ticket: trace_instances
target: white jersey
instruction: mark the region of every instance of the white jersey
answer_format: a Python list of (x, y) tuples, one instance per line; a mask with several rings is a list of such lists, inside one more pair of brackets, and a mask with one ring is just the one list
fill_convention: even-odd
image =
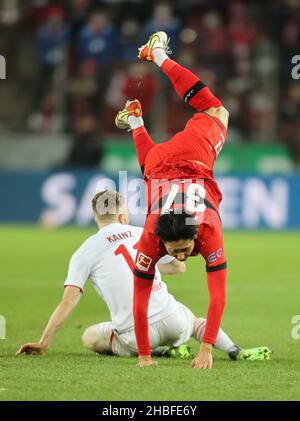
[[(133, 314), (133, 276), (132, 272), (137, 251), (136, 247), (142, 233), (143, 229), (135, 226), (113, 223), (102, 228), (94, 235), (88, 238), (73, 255), (70, 261), (68, 273), (64, 286), (78, 286), (83, 292), (86, 281), (90, 278), (96, 290), (106, 303), (111, 314), (112, 326), (117, 332), (121, 333), (134, 327)], [(167, 286), (162, 280), (157, 267), (150, 298), (148, 315), (149, 323), (153, 323), (170, 314), (176, 309), (177, 303), (173, 296), (168, 293)], [(170, 256), (164, 256), (158, 263), (168, 263), (174, 259)]]

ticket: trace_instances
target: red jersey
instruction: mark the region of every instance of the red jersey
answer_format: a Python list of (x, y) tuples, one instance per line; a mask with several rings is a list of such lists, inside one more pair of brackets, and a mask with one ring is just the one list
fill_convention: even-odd
[[(215, 181), (209, 178), (205, 179), (200, 179), (201, 167), (198, 172), (198, 178), (188, 179), (161, 180), (157, 183), (152, 179), (147, 182), (148, 206), (148, 215), (145, 223), (144, 230), (139, 243), (136, 266), (141, 271), (146, 272), (151, 275), (155, 273), (155, 264), (161, 257), (167, 254), (164, 244), (160, 240), (155, 234), (156, 224), (160, 214), (171, 209), (176, 213), (183, 209), (191, 212), (197, 221), (198, 227), (198, 234), (191, 257), (201, 254), (205, 259), (207, 267), (223, 264), (226, 260), (223, 251), (222, 230), (221, 220), (219, 214), (219, 203), (221, 199), (221, 194)], [(191, 168), (194, 166), (199, 167), (199, 165), (191, 163)], [(184, 163), (188, 167), (189, 163)], [(202, 173), (204, 176), (206, 169)]]
[[(197, 221), (198, 227), (198, 234), (192, 255), (202, 255), (206, 262), (208, 287), (210, 295), (210, 304), (207, 317), (206, 328), (203, 341), (214, 345), (220, 324), (225, 301), (226, 270), (226, 261), (223, 248), (221, 222), (218, 211), (222, 195), (213, 177), (213, 164), (224, 143), (227, 131), (220, 121), (203, 113), (197, 113), (187, 124), (184, 130), (176, 135), (167, 143), (155, 145), (149, 152), (146, 158), (144, 172), (147, 186), (148, 214), (143, 233), (139, 242), (134, 272), (134, 315), (136, 336), (140, 355), (149, 355), (151, 351), (148, 336), (147, 306), (154, 274), (157, 261), (167, 253), (164, 245), (155, 234), (156, 224), (160, 214), (172, 209), (176, 212), (182, 208), (193, 213)], [(194, 161), (201, 161), (203, 165)]]
[[(171, 162), (173, 170), (176, 170), (178, 161), (193, 161), (197, 160), (203, 162), (212, 171), (214, 163), (224, 144), (227, 133), (225, 127), (219, 119), (212, 117), (204, 112), (200, 112), (195, 114), (187, 123), (183, 131), (177, 133), (167, 142), (154, 145), (150, 150), (146, 157), (145, 161), (144, 174), (150, 178), (155, 177), (157, 172), (165, 171), (165, 161)], [(169, 179), (174, 178), (171, 172), (169, 175), (165, 172), (165, 177)]]

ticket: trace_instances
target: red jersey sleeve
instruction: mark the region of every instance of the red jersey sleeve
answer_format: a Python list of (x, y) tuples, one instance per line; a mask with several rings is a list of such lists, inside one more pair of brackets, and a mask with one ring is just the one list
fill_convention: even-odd
[(151, 355), (151, 348), (149, 339), (148, 322), (148, 307), (155, 271), (155, 267), (156, 263), (165, 253), (162, 252), (159, 239), (153, 234), (147, 230), (144, 230), (139, 242), (136, 260), (134, 270), (134, 286), (133, 309), (133, 313), (135, 329), (135, 333), (138, 347), (138, 353), (142, 356)]
[(200, 252), (206, 261), (207, 281), (210, 300), (207, 316), (206, 328), (204, 333), (203, 342), (215, 344), (218, 332), (221, 322), (226, 299), (226, 275), (227, 271), (226, 266), (226, 259), (224, 254), (222, 233), (221, 222), (218, 218), (217, 214), (213, 211), (209, 210), (212, 214), (212, 219), (214, 220), (214, 224), (209, 226), (205, 226), (200, 233), (201, 243)]

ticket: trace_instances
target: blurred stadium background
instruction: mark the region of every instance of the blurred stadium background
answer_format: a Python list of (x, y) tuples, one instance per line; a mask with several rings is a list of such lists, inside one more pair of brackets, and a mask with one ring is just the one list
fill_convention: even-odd
[(38, 0), (1, 0), (0, 5), (0, 52), (7, 60), (7, 80), (1, 80), (0, 99), (0, 179), (2, 195), (0, 222), (38, 222), (55, 225), (74, 223), (84, 225), (90, 223), (89, 201), (96, 179), (107, 176), (115, 182), (119, 170), (128, 170), (131, 175), (140, 175), (130, 134), (121, 133), (114, 125), (114, 116), (128, 98), (138, 97), (143, 105), (146, 124), (156, 142), (163, 141), (183, 127), (192, 111), (175, 95), (167, 80), (152, 66), (136, 61), (137, 49), (154, 30), (165, 30), (171, 37), (172, 57), (193, 70), (214, 90), (231, 112), (229, 135), (226, 145), (217, 163), (216, 170), (224, 194), (223, 211), (224, 226), (231, 228), (287, 228), (300, 226), (300, 182), (295, 174), (300, 165), (300, 82), (292, 77), (292, 57), (299, 53), (300, 27), (300, 8), (298, 0), (243, 1), (197, 0), (156, 2), (109, 0), (105, 1), (75, 0), (56, 1)]

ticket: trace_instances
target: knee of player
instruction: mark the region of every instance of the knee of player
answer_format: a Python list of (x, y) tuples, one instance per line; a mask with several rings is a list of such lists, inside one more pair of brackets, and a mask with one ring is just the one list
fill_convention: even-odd
[(216, 116), (226, 118), (228, 119), (230, 115), (229, 110), (222, 105), (222, 106), (217, 108), (216, 111)]
[(97, 338), (98, 340), (96, 329), (93, 327), (95, 326), (91, 326), (87, 328), (82, 335), (82, 341), (84, 346), (89, 349), (94, 351), (97, 343)]

